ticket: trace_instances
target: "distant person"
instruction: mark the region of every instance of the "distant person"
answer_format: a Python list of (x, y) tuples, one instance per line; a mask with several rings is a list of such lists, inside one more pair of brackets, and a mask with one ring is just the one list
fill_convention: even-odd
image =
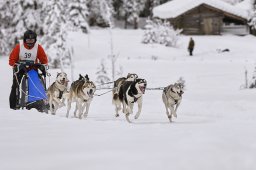
[[(16, 66), (15, 64), (20, 61), (31, 61), (35, 63), (48, 64), (48, 59), (42, 46), (37, 43), (37, 35), (34, 31), (30, 30), (27, 30), (24, 34), (23, 38), (23, 42), (22, 39), (14, 48), (11, 53), (9, 57), (9, 65), (13, 67), (14, 71)], [(23, 73), (21, 72), (18, 76), (16, 80), (16, 78), (17, 77), (13, 76), (13, 82), (9, 99), (10, 103), (10, 108), (16, 110), (16, 102), (15, 102), (18, 97), (16, 93), (16, 89), (18, 85), (17, 79), (19, 82)]]
[(193, 52), (195, 44), (195, 43), (192, 37), (191, 37), (189, 42), (188, 49), (190, 56), (193, 56)]

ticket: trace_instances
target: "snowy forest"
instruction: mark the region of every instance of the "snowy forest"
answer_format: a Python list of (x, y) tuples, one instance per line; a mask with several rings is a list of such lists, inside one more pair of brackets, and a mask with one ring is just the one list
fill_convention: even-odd
[[(114, 20), (122, 21), (124, 29), (128, 28), (128, 25), (132, 25), (132, 28), (137, 29), (140, 18), (152, 18), (152, 8), (171, 0), (53, 0), (49, 1), (39, 0), (6, 0), (8, 1), (1, 0), (0, 3), (0, 55), (8, 55), (13, 46), (21, 39), (25, 30), (30, 29), (35, 31), (40, 37), (40, 43), (47, 49), (49, 58), (53, 60), (49, 62), (53, 62), (56, 56), (61, 56), (64, 58), (69, 58), (70, 52), (66, 41), (67, 31), (80, 31), (87, 34), (92, 26), (105, 27), (113, 26)], [(222, 0), (235, 5), (243, 0)], [(254, 19), (252, 19), (252, 25), (256, 23)], [(256, 15), (251, 11), (252, 18)], [(255, 1), (251, 1), (253, 5)]]

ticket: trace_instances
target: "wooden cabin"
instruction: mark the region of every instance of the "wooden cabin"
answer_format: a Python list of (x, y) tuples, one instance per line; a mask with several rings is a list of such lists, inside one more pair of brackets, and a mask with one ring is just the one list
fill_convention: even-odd
[[(158, 14), (154, 10), (154, 16), (158, 18), (170, 21), (172, 25), (176, 28), (183, 29), (183, 34), (192, 35), (220, 35), (224, 33), (228, 33), (240, 35), (245, 35), (249, 33), (249, 28), (247, 24), (247, 18), (244, 16), (233, 12), (233, 6), (229, 7), (224, 6), (223, 8), (217, 8), (220, 6), (214, 5), (217, 3), (211, 4), (205, 3), (201, 0), (202, 3), (193, 4), (189, 8), (189, 0), (185, 1), (181, 0), (174, 0), (168, 3), (173, 3), (173, 5), (168, 5), (170, 6), (170, 14), (168, 18), (168, 7), (162, 8), (165, 10), (161, 18), (161, 10), (158, 10)], [(172, 10), (176, 10), (174, 4), (175, 6), (175, 1), (180, 1), (179, 7), (180, 6), (188, 4), (184, 10), (171, 11)], [(220, 4), (225, 3), (225, 5), (229, 5), (224, 2), (220, 2)], [(205, 2), (212, 2), (209, 0), (205, 0)], [(224, 8), (229, 9), (228, 11), (223, 10)], [(216, 3), (219, 0), (215, 0)], [(181, 7), (177, 8), (181, 10)], [(231, 9), (232, 8), (232, 12)]]

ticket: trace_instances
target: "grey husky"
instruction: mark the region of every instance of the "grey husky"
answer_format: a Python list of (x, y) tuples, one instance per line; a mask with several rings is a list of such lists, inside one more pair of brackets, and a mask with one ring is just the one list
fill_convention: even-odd
[[(87, 75), (84, 77), (80, 75), (79, 79), (73, 82), (71, 85), (69, 93), (67, 95), (67, 112), (66, 116), (68, 119), (69, 115), (69, 112), (71, 108), (71, 103), (74, 102), (76, 103), (76, 107), (74, 112), (74, 116), (77, 117), (76, 113), (78, 110), (78, 117), (81, 119), (87, 117), (89, 110), (90, 104), (94, 96), (95, 90), (96, 92), (96, 87), (94, 83), (91, 81), (89, 79), (88, 75)], [(84, 109), (86, 108), (86, 110), (84, 113)]]
[[(172, 118), (173, 116), (177, 118), (177, 110), (181, 102), (183, 93), (184, 93), (184, 84), (182, 83), (174, 83), (176, 84), (172, 84), (164, 88), (162, 95), (162, 99), (166, 109), (166, 113), (168, 117), (170, 122), (172, 122)], [(170, 109), (170, 113), (169, 111)]]
[(58, 109), (63, 106), (64, 106), (65, 99), (64, 96), (66, 92), (67, 94), (67, 88), (69, 80), (68, 81), (67, 74), (63, 72), (60, 73), (57, 73), (56, 81), (52, 84), (51, 85), (47, 90), (48, 102), (49, 102), (50, 110), (53, 115), (55, 115), (57, 110)]

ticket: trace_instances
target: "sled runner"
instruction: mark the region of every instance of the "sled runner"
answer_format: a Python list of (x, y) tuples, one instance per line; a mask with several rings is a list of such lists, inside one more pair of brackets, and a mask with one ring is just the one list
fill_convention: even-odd
[(40, 112), (48, 112), (48, 101), (46, 93), (46, 71), (47, 69), (45, 65), (39, 64), (35, 64), (34, 62), (28, 61), (19, 61), (21, 62), (15, 64), (14, 73), (14, 79), (16, 79), (16, 109), (23, 109), (25, 108), (29, 110), (33, 108), (37, 109)]

